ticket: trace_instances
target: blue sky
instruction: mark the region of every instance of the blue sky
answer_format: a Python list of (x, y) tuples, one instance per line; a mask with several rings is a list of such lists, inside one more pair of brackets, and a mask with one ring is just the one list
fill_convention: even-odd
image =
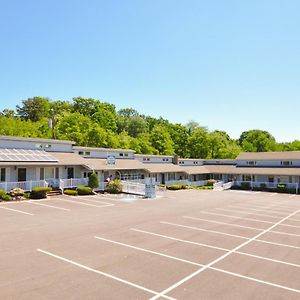
[(25, 98), (40, 95), (55, 100), (71, 100), (73, 96), (92, 97), (113, 103), (119, 108), (132, 107), (145, 114), (168, 119), (173, 122), (185, 123), (192, 119), (211, 130), (218, 129), (227, 131), (233, 138), (237, 138), (243, 131), (256, 128), (270, 131), (278, 141), (289, 141), (300, 137), (300, 1), (254, 0), (249, 1), (231, 0), (194, 1), (156, 0), (87, 0), (83, 1), (69, 0), (0, 0), (0, 109), (13, 108)]

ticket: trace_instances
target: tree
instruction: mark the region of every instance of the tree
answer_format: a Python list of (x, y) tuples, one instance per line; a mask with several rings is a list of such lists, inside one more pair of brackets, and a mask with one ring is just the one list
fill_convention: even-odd
[(48, 98), (40, 97), (33, 97), (22, 101), (22, 106), (16, 106), (17, 113), (22, 119), (26, 120), (30, 120), (34, 122), (40, 121), (43, 118), (47, 118), (49, 117), (50, 109), (50, 103)]
[(96, 173), (94, 172), (91, 174), (90, 174), (88, 182), (88, 186), (94, 190), (95, 188), (99, 187), (99, 179)]
[(174, 154), (173, 142), (168, 131), (163, 127), (159, 126), (155, 126), (152, 131), (150, 135), (150, 140), (153, 147), (158, 150), (159, 154), (166, 155), (170, 155)]
[(243, 132), (240, 137), (238, 141), (240, 146), (242, 147), (244, 151), (249, 152), (263, 152), (274, 151), (276, 148), (276, 141), (275, 139), (269, 132), (261, 130), (255, 129), (256, 130), (251, 130)]
[(181, 157), (188, 157), (189, 153), (188, 144), (187, 144), (189, 136), (189, 134), (188, 129), (184, 126), (180, 124), (171, 124), (169, 129), (170, 135), (174, 143), (174, 150), (177, 155)]
[(188, 139), (188, 145), (190, 154), (189, 154), (191, 158), (203, 158), (203, 159), (208, 157), (209, 150), (208, 137), (208, 133), (206, 129), (200, 127), (194, 129), (191, 135)]

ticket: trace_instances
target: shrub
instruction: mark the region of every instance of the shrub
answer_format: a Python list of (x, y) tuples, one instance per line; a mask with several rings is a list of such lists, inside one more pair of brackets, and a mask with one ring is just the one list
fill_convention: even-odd
[(180, 190), (181, 189), (181, 185), (168, 185), (166, 188), (169, 190)]
[(64, 190), (64, 194), (71, 196), (77, 196), (78, 194), (79, 193), (75, 190), (68, 189)]
[(241, 182), (241, 189), (246, 190), (250, 190), (250, 183), (248, 182)]
[(25, 199), (30, 199), (31, 193), (29, 192), (25, 192), (23, 196)]
[(49, 187), (36, 187), (38, 188), (33, 188), (30, 194), (30, 198), (33, 199), (40, 199), (47, 198), (47, 193), (51, 191), (52, 189)]
[(207, 179), (207, 186), (213, 186), (217, 181), (213, 179), (209, 179), (208, 181)]
[(6, 192), (4, 190), (0, 190), (0, 199), (2, 199), (2, 197), (6, 195)]
[(114, 194), (117, 194), (122, 192), (122, 185), (120, 180), (119, 179), (115, 179), (115, 180), (109, 182), (106, 188), (107, 192)]
[(286, 184), (277, 184), (277, 191), (281, 193), (283, 193), (287, 192)]
[(79, 186), (76, 189), (76, 190), (79, 196), (80, 195), (91, 195), (92, 193), (92, 189), (91, 187)]
[(197, 186), (196, 189), (205, 190), (209, 190), (213, 189), (213, 186), (203, 185), (205, 186)]
[(89, 177), (88, 185), (91, 189), (95, 189), (95, 188), (99, 187), (99, 179), (96, 173), (92, 173)]
[(4, 201), (11, 201), (12, 199), (12, 198), (9, 194), (5, 194), (1, 196), (1, 199)]

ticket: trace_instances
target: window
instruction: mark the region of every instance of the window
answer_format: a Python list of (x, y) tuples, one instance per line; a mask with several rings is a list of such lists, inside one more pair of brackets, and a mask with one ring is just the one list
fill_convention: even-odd
[(128, 157), (128, 153), (123, 154), (126, 156), (124, 157)]
[(123, 153), (119, 153), (119, 156), (122, 157), (123, 157)]
[(292, 166), (292, 161), (281, 161), (281, 165), (284, 166)]
[(90, 155), (90, 152), (88, 151), (84, 151), (86, 152), (82, 151), (79, 151), (79, 155)]
[(198, 164), (198, 162), (196, 161), (194, 161), (193, 164)]
[(45, 175), (45, 169), (44, 168), (40, 168), (40, 180), (44, 180), (45, 176), (44, 173)]
[(252, 166), (256, 165), (256, 161), (247, 161), (247, 165)]
[(91, 152), (87, 151), (86, 150), (85, 155), (90, 155), (90, 153)]
[(273, 176), (269, 176), (268, 178), (268, 182), (271, 183), (275, 182), (274, 181), (274, 177)]
[(83, 151), (79, 151), (79, 155), (84, 155), (84, 152)]
[(5, 168), (1, 168), (1, 180), (0, 181), (3, 182), (6, 180), (6, 169)]

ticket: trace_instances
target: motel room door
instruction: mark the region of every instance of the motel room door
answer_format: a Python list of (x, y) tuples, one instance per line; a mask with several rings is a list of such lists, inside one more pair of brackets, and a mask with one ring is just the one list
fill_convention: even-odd
[(26, 181), (26, 168), (18, 168), (18, 181)]
[(68, 169), (67, 167), (67, 177), (68, 179), (73, 178), (74, 178), (74, 168), (73, 167), (69, 167)]
[(163, 172), (161, 175), (161, 183), (164, 184), (165, 184), (165, 175)]

